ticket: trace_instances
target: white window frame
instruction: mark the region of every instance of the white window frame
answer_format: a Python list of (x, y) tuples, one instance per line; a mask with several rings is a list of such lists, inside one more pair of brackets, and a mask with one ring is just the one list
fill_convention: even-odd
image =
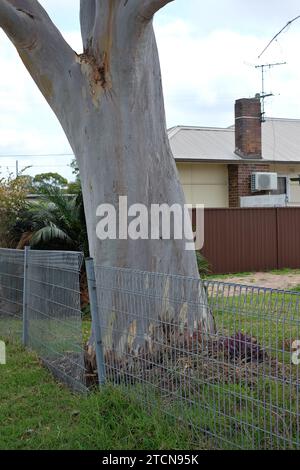
[(290, 178), (294, 177), (294, 175), (282, 174), (279, 173), (277, 174), (278, 178), (285, 178), (286, 180), (286, 200), (287, 204), (290, 203), (291, 197), (291, 191), (290, 182)]

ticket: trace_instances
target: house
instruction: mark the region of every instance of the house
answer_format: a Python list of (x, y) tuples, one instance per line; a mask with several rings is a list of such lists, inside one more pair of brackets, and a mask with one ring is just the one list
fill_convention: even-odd
[[(300, 120), (286, 119), (262, 118), (260, 97), (237, 100), (235, 104), (235, 126), (227, 128), (195, 127), (179, 126), (172, 128), (168, 131), (169, 139), (186, 197), (187, 202), (191, 204), (202, 204), (211, 208), (275, 206), (300, 206)], [(256, 184), (261, 173), (268, 174), (263, 176), (262, 185)]]

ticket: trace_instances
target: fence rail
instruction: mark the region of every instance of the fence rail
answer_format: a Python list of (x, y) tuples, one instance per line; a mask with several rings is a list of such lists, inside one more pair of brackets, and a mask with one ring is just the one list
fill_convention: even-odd
[[(138, 400), (149, 409), (157, 406), (180, 426), (185, 426), (201, 446), (224, 449), (300, 449), (300, 421), (299, 406), (300, 384), (299, 370), (300, 358), (300, 293), (289, 292), (211, 281), (124, 269), (96, 266), (88, 259), (87, 268), (93, 323), (93, 335), (100, 387), (105, 383), (124, 388), (126, 394)], [(20, 339), (25, 319), (28, 331), (28, 346), (36, 351), (46, 365), (59, 380), (78, 391), (87, 391), (80, 304), (79, 272), (82, 260), (81, 254), (30, 251), (24, 259), (24, 252), (0, 249), (0, 336), (11, 334)]]

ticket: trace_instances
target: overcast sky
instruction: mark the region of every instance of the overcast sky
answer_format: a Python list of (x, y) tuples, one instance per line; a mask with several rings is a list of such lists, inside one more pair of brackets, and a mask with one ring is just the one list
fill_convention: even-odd
[[(200, 0), (176, 0), (157, 15), (155, 25), (161, 61), (168, 127), (176, 125), (227, 126), (233, 124), (234, 99), (253, 96), (261, 90), (261, 76), (255, 65), (276, 62), (287, 62), (287, 65), (270, 69), (266, 74), (266, 91), (275, 95), (266, 102), (267, 115), (275, 117), (300, 118), (300, 20), (294, 23), (269, 49), (259, 61), (257, 57), (269, 41), (288, 21), (300, 14), (300, 6), (298, 0), (211, 0), (207, 2)], [(63, 154), (71, 152), (69, 145), (54, 115), (31, 79), (6, 36), (0, 31), (0, 163), (3, 172), (7, 166), (14, 172), (16, 157), (2, 158), (9, 155)], [(81, 45), (79, 27), (79, 0), (42, 0), (41, 2), (73, 48), (80, 53)], [(71, 157), (18, 157), (20, 167), (34, 165), (30, 172), (34, 174), (49, 171), (57, 171), (71, 179), (72, 172), (68, 167)]]

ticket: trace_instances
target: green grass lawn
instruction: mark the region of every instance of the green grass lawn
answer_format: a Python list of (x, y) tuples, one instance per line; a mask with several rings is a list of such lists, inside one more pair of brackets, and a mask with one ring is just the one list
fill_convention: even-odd
[[(163, 409), (181, 421), (189, 424), (199, 441), (206, 436), (208, 440), (208, 447), (259, 449), (300, 448), (299, 435), (300, 426), (299, 415), (299, 368), (291, 363), (292, 345), (293, 341), (300, 338), (300, 295), (268, 290), (264, 292), (259, 290), (249, 291), (235, 291), (230, 288), (224, 296), (215, 290), (210, 293), (210, 304), (215, 321), (218, 335), (222, 337), (232, 337), (239, 332), (255, 339), (260, 348), (266, 352), (265, 359), (260, 363), (246, 363), (242, 360), (233, 361), (221, 355), (208, 358), (199, 351), (199, 357), (189, 353), (182, 363), (191, 368), (184, 372), (181, 366), (177, 366), (171, 357), (168, 373), (163, 378), (163, 388), (167, 383), (171, 393), (163, 402)], [(151, 386), (143, 386), (135, 392), (143, 396), (152, 393)], [(84, 336), (87, 340), (91, 325), (86, 319), (83, 323)], [(181, 385), (188, 379), (186, 389)], [(155, 383), (153, 376), (149, 382)]]
[[(199, 449), (203, 448), (290, 449), (300, 448), (299, 400), (300, 396), (299, 368), (291, 363), (291, 343), (300, 337), (300, 295), (269, 291), (237, 291), (231, 290), (219, 292), (217, 288), (209, 293), (210, 304), (217, 328), (216, 342), (223, 337), (229, 338), (239, 332), (255, 339), (260, 348), (267, 352), (261, 362), (248, 362), (242, 359), (233, 360), (213, 345), (209, 354), (206, 345), (202, 351), (198, 344), (190, 349), (176, 347), (175, 359), (171, 348), (167, 348), (162, 368), (158, 360), (158, 366), (148, 371), (142, 382), (126, 383), (126, 371), (119, 377), (121, 386), (114, 388), (108, 386), (87, 396), (75, 395), (54, 381), (49, 373), (42, 368), (35, 355), (30, 354), (14, 343), (8, 343), (8, 364), (0, 367), (0, 449), (148, 449)], [(91, 322), (86, 316), (83, 322), (83, 336), (85, 342), (89, 338)], [(138, 398), (155, 405), (148, 410), (140, 404)], [(167, 338), (162, 338), (163, 344), (168, 344)], [(137, 363), (137, 376), (141, 369)]]
[(260, 345), (281, 361), (285, 360), (290, 364), (291, 354), (291, 346), (294, 340), (300, 339), (300, 296), (297, 291), (293, 293), (277, 291), (250, 289), (244, 288), (240, 291), (233, 288), (228, 288), (227, 293), (222, 297), (218, 292), (218, 288), (216, 285), (210, 295), (210, 303), (219, 333), (230, 336), (240, 332), (256, 338)]
[(70, 391), (54, 381), (52, 377), (40, 364), (36, 356), (16, 344), (8, 343), (7, 354), (8, 364), (0, 366), (0, 449), (90, 449), (105, 450), (144, 449), (148, 450), (163, 449), (183, 449), (200, 448), (201, 444), (192, 440), (191, 434), (186, 426), (174, 426), (174, 422), (163, 416), (159, 409), (149, 414), (139, 406), (137, 402), (125, 395), (122, 389), (104, 388), (102, 392), (92, 393), (88, 396), (74, 395)]

